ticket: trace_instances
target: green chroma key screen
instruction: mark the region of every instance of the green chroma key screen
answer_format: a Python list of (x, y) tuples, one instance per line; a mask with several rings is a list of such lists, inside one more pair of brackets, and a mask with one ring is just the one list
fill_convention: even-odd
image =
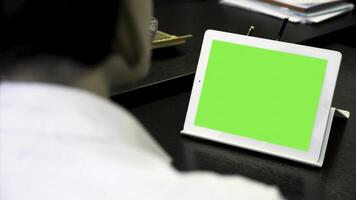
[(325, 74), (327, 65), (327, 60), (282, 52), (214, 40), (211, 49), (195, 120), (195, 125), (236, 135), (300, 150), (307, 151), (309, 147)]

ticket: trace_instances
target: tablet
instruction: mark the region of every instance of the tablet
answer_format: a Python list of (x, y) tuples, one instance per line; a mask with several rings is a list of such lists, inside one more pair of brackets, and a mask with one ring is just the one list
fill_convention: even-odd
[(212, 30), (208, 30), (205, 34), (199, 60), (184, 126), (182, 133), (248, 149), (318, 166), (322, 165), (333, 114), (331, 110), (331, 105), (342, 55), (335, 51), (235, 34)]

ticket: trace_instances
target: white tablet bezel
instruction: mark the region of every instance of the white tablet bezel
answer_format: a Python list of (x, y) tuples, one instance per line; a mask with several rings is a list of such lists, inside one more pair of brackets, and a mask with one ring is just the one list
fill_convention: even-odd
[[(288, 43), (277, 41), (241, 35), (212, 30), (207, 30), (205, 33), (195, 78), (184, 126), (182, 133), (207, 139), (256, 151), (274, 155), (285, 158), (312, 164), (318, 163), (321, 152), (333, 96), (342, 55), (338, 52), (329, 50)], [(312, 140), (310, 146), (309, 151), (304, 151), (286, 147), (231, 134), (194, 125), (197, 110), (206, 69), (211, 49), (212, 40), (217, 40), (244, 45), (272, 50), (323, 59), (328, 61), (316, 118), (313, 129)]]

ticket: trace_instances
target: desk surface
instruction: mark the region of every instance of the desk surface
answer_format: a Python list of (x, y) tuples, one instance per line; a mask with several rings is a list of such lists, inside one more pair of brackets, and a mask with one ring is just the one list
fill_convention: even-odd
[[(327, 48), (337, 50), (343, 53), (343, 59), (333, 102), (333, 106), (351, 111), (351, 119), (347, 121), (339, 119), (334, 120), (323, 168), (316, 168), (262, 154), (220, 144), (180, 135), (189, 101), (193, 75), (151, 87), (138, 89), (132, 92), (115, 96), (113, 99), (125, 105), (147, 128), (168, 153), (173, 157), (175, 168), (185, 171), (207, 170), (225, 174), (238, 174), (269, 184), (277, 185), (281, 190), (282, 194), (289, 199), (356, 199), (356, 132), (356, 86), (355, 82), (356, 72), (356, 49), (350, 45), (354, 41), (350, 39), (340, 38), (337, 44), (327, 39), (336, 39), (334, 35), (325, 39), (332, 43), (325, 45), (320, 42), (314, 43)], [(273, 34), (270, 30), (278, 29), (279, 23), (276, 19), (223, 6), (213, 7), (217, 2), (209, 1), (201, 1), (197, 2), (177, 4), (173, 5), (167, 4), (157, 8), (156, 12), (161, 21), (161, 27), (170, 32), (180, 34), (193, 33), (195, 37), (186, 45), (158, 55), (153, 64), (153, 69), (166, 67), (166, 77), (194, 72), (199, 53), (203, 30), (209, 28), (244, 33), (251, 23), (257, 26), (256, 34), (268, 38), (274, 38), (277, 31)], [(356, 15), (347, 15), (316, 26), (290, 25), (283, 40), (291, 42), (303, 42), (356, 24)], [(218, 24), (223, 21), (230, 21), (225, 24)], [(231, 20), (236, 18), (236, 23)]]
[[(155, 5), (155, 15), (159, 20), (159, 29), (166, 32), (177, 35), (192, 34), (192, 38), (188, 39), (187, 44), (172, 48), (153, 51), (153, 60), (150, 75), (144, 79), (134, 84), (113, 88), (113, 94), (117, 94), (140, 87), (143, 87), (180, 77), (193, 74), (195, 71), (198, 60), (204, 32), (208, 29), (213, 29), (241, 34), (246, 34), (251, 24), (257, 27), (253, 35), (259, 37), (271, 39), (275, 39), (281, 26), (282, 20), (230, 6), (218, 4), (218, 0), (171, 0)], [(310, 44), (324, 36), (340, 31), (345, 30), (352, 26), (356, 26), (356, 14), (350, 13), (322, 23), (314, 25), (306, 25), (289, 23), (286, 29), (282, 40), (288, 42)], [(167, 3), (176, 1), (178, 3)]]

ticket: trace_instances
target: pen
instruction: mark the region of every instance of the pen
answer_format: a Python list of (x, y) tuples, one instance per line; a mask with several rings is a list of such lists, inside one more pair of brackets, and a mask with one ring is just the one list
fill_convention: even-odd
[(287, 24), (289, 20), (289, 18), (284, 18), (282, 25), (277, 38), (276, 40), (279, 41), (281, 40), (283, 34)]
[(252, 34), (255, 29), (255, 27), (254, 26), (250, 26), (250, 27), (246, 35), (249, 36)]

